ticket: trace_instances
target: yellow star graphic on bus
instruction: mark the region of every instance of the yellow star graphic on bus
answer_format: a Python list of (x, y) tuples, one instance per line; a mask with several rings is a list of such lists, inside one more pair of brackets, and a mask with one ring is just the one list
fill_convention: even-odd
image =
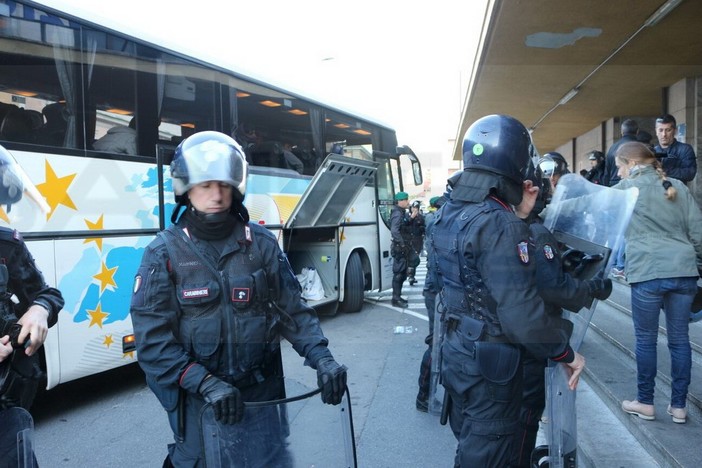
[(94, 275), (93, 278), (97, 279), (100, 283), (100, 294), (109, 286), (117, 287), (114, 279), (114, 275), (118, 268), (119, 267), (108, 268), (104, 262), (102, 262), (101, 270), (99, 274)]
[(99, 302), (95, 310), (87, 310), (88, 315), (90, 316), (90, 320), (89, 327), (93, 325), (98, 325), (99, 328), (102, 328), (105, 318), (110, 314), (101, 310), (101, 305)]
[(1, 206), (0, 208), (0, 219), (1, 219), (7, 223), (10, 224), (10, 220), (4, 209)]
[[(96, 222), (92, 222), (87, 219), (84, 220), (89, 230), (103, 230), (103, 221), (104, 215), (101, 215)], [(89, 242), (95, 242), (100, 252), (102, 249), (103, 238), (86, 238), (83, 243), (85, 244)]]
[(134, 351), (128, 351), (130, 352), (123, 353), (123, 358), (134, 358)]
[(51, 210), (47, 215), (47, 220), (52, 216), (56, 208), (61, 204), (69, 208), (78, 210), (68, 194), (68, 188), (77, 174), (74, 173), (63, 177), (58, 177), (48, 161), (45, 161), (46, 182), (37, 185), (37, 189), (45, 198)]
[(114, 341), (111, 334), (110, 335), (106, 335), (104, 339), (103, 343), (108, 349)]

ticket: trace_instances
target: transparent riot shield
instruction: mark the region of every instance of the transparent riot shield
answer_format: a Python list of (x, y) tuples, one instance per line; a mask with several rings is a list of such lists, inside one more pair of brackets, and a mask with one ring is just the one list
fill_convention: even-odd
[(0, 411), (0, 465), (3, 466), (25, 468), (34, 468), (37, 466), (35, 462), (33, 451), (33, 430), (34, 426), (32, 417), (25, 409), (18, 407), (14, 407)]
[[(614, 261), (612, 253), (620, 247), (638, 195), (638, 189), (618, 190), (594, 184), (579, 175), (567, 174), (560, 178), (551, 203), (548, 207), (544, 224), (559, 241), (565, 269), (578, 279), (587, 280), (599, 275), (606, 276)], [(550, 363), (546, 370), (546, 405), (547, 427), (545, 432), (548, 443), (548, 455), (532, 462), (535, 466), (566, 467), (570, 468), (577, 466), (576, 448), (577, 444), (575, 392), (568, 389), (569, 374), (564, 365)], [(585, 307), (577, 313), (564, 312), (574, 325), (570, 342), (573, 349), (578, 350), (585, 335), (598, 301), (594, 300), (589, 307)]]
[(304, 392), (310, 388), (286, 378), (286, 393), (299, 396), (273, 401), (245, 403), (244, 419), (239, 424), (229, 425), (221, 424), (215, 420), (213, 411), (209, 405), (205, 405), (201, 413), (201, 432), (207, 468), (322, 467), (336, 467), (357, 468), (351, 408), (348, 387), (340, 404), (335, 406), (324, 404), (319, 395), (320, 389)]

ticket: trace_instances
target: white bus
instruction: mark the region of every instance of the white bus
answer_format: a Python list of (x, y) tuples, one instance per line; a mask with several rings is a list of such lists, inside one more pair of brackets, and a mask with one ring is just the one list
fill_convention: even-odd
[(275, 233), (298, 275), (304, 267), (316, 269), (323, 281), (324, 298), (312, 302), (323, 313), (360, 311), (365, 291), (391, 288), (389, 215), (395, 191), (403, 190), (403, 171), (410, 183), (422, 184), (420, 162), (407, 146), (399, 147), (393, 129), (230, 71), (32, 2), (0, 0), (0, 143), (12, 153), (47, 202), (50, 212), (39, 217), (24, 199), (8, 213), (0, 208), (0, 223), (21, 232), (48, 282), (62, 291), (66, 303), (43, 348), (48, 387), (136, 361), (129, 308), (134, 276), (144, 248), (158, 231), (167, 227), (175, 204), (167, 167), (180, 140), (197, 131), (214, 130), (233, 135), (244, 147), (250, 166), (245, 203), (253, 219)]

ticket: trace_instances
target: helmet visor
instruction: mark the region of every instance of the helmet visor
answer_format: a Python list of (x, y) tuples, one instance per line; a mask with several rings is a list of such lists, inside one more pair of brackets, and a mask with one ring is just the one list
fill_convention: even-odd
[(232, 186), (243, 195), (245, 190), (247, 171), (247, 165), (241, 148), (235, 140), (221, 133), (208, 131), (196, 134), (186, 139), (176, 151), (176, 155), (171, 165), (171, 174), (174, 179), (174, 190), (177, 195), (181, 195), (189, 190), (193, 186), (203, 182), (214, 181), (224, 182)]

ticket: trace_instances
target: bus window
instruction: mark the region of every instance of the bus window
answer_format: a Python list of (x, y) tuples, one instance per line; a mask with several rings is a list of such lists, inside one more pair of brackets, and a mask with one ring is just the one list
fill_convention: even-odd
[(215, 72), (202, 67), (198, 65), (164, 53), (154, 64), (158, 75), (156, 92), (158, 99), (158, 114), (160, 118), (159, 131), (159, 140), (176, 144), (189, 135), (200, 131), (220, 129), (215, 114)]
[(390, 215), (393, 207), (395, 190), (393, 182), (394, 178), (392, 168), (391, 159), (386, 156), (382, 156), (376, 153), (376, 161), (380, 163), (378, 167), (376, 178), (377, 178), (377, 188), (378, 210), (381, 218), (387, 227), (390, 228)]
[[(84, 36), (87, 60), (93, 63), (86, 88), (87, 92), (85, 119), (86, 133), (88, 141), (88, 149), (113, 153), (136, 155), (138, 151), (137, 126), (136, 113), (136, 82), (137, 60), (134, 43), (104, 32), (86, 30)], [(94, 51), (91, 57), (90, 51)]]
[(3, 17), (0, 37), (6, 42), (0, 54), (0, 140), (8, 142), (41, 144), (74, 148), (79, 146), (78, 132), (69, 132), (68, 129), (77, 129), (78, 101), (75, 90), (81, 80), (80, 69), (76, 61), (78, 55), (78, 29), (67, 20), (38, 12), (33, 15), (25, 15), (23, 5), (6, 5), (10, 17)]
[(291, 96), (271, 90), (267, 93), (248, 91), (245, 87), (236, 90), (236, 107), (238, 119), (234, 137), (242, 146), (251, 165), (294, 170), (300, 174), (314, 175), (319, 163), (313, 144), (314, 138), (315, 113), (308, 104)]

